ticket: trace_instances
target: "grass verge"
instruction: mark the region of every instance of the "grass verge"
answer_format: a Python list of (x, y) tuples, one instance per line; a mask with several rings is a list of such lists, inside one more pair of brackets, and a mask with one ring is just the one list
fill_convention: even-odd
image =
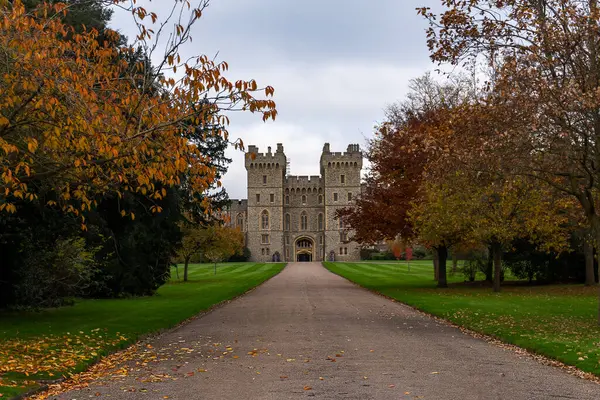
[(581, 285), (562, 285), (530, 286), (522, 282), (506, 282), (501, 293), (493, 293), (491, 288), (478, 284), (465, 284), (463, 276), (449, 276), (450, 287), (446, 289), (435, 288), (431, 261), (412, 261), (410, 273), (405, 262), (323, 263), (329, 270), (362, 286), (434, 315), (441, 317), (463, 327), (492, 336), (504, 341), (600, 376), (600, 328), (597, 324), (598, 302), (598, 289)]
[(173, 327), (179, 323), (219, 303), (240, 295), (279, 273), (286, 264), (228, 263), (218, 265), (216, 276), (212, 264), (200, 264), (190, 265), (189, 282), (181, 282), (176, 277), (175, 270), (171, 271), (173, 279), (158, 290), (155, 296), (123, 299), (81, 300), (72, 306), (44, 310), (39, 312), (0, 313), (0, 394), (1, 398), (9, 398), (36, 389), (45, 380), (53, 380), (83, 370), (103, 356), (133, 343), (142, 336)]

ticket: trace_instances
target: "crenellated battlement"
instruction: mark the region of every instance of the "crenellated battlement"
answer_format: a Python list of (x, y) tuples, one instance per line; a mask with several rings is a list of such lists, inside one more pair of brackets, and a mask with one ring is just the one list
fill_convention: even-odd
[(254, 145), (249, 145), (248, 148), (245, 159), (245, 163), (246, 169), (263, 168), (286, 168), (286, 163), (287, 161), (282, 144), (278, 142), (275, 153), (271, 152), (271, 147), (269, 146), (266, 153), (259, 153), (259, 148)]
[(295, 176), (291, 175), (286, 177), (285, 182), (286, 186), (308, 186), (321, 185), (322, 181), (322, 177), (318, 175), (304, 176)]
[(356, 167), (361, 168), (362, 164), (363, 154), (358, 144), (349, 144), (345, 152), (331, 152), (329, 143), (326, 143), (323, 148), (320, 163), (322, 168), (326, 166), (329, 167), (335, 166)]
[(230, 199), (229, 207), (227, 208), (231, 211), (237, 211), (235, 212), (242, 211), (243, 211), (247, 210), (248, 206), (248, 200), (246, 199)]

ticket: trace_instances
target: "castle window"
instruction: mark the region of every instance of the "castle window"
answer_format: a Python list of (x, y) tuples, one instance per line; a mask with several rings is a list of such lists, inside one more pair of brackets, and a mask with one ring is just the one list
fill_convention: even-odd
[(323, 203), (323, 197), (324, 196), (320, 195), (318, 197), (318, 203), (321, 204)]
[(267, 175), (263, 175), (263, 184), (267, 184)]
[(256, 202), (259, 203), (260, 203), (260, 195), (258, 192), (256, 195)]
[(307, 200), (307, 196), (306, 195), (302, 195), (302, 204), (306, 204)]
[(345, 184), (345, 175), (340, 175), (340, 182), (341, 184)]
[[(345, 247), (344, 250), (344, 254), (347, 255), (348, 254), (347, 249), (347, 247)], [(268, 248), (267, 251), (268, 253)]]
[(262, 255), (265, 255), (265, 248), (263, 248), (261, 249)]
[(323, 215), (324, 214), (320, 213), (318, 215), (318, 230), (323, 230)]
[(239, 227), (242, 232), (244, 229), (244, 215), (240, 213), (237, 217), (237, 227)]
[(339, 254), (342, 255), (343, 255), (343, 249), (341, 246), (339, 249)]
[(285, 204), (288, 205), (289, 205), (290, 202), (289, 197), (290, 196), (285, 196)]
[(339, 229), (344, 229), (345, 227), (345, 223), (343, 219), (341, 218), (339, 218)]
[(270, 243), (270, 239), (268, 234), (265, 234), (261, 235), (261, 243), (264, 244), (268, 244)]
[(333, 193), (333, 201), (336, 202), (338, 201), (338, 193)]
[(347, 194), (348, 202), (352, 201), (352, 193), (350, 192)]
[(262, 229), (269, 229), (269, 216), (268, 211), (264, 210), (261, 215)]
[(323, 236), (319, 236), (319, 244), (322, 245), (323, 245)]
[(266, 248), (266, 255), (270, 255), (270, 248)]
[(308, 220), (306, 212), (302, 212), (301, 216), (300, 221), (301, 230), (307, 230), (308, 228)]
[(347, 239), (347, 232), (345, 231), (340, 231), (340, 242), (345, 242), (349, 241)]
[(290, 214), (286, 214), (285, 217), (285, 230), (288, 231), (290, 230), (291, 221)]
[(274, 196), (274, 195), (272, 192), (270, 195), (270, 202), (273, 203), (275, 199)]
[(285, 239), (285, 244), (288, 245), (290, 244), (289, 236), (286, 236)]

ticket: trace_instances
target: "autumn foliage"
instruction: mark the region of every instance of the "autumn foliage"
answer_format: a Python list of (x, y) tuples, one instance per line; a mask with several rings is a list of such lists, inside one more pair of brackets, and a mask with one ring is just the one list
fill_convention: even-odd
[[(0, 147), (2, 154), (0, 161), (0, 212), (15, 213), (20, 203), (38, 199), (50, 206), (57, 206), (66, 212), (78, 215), (97, 206), (99, 196), (129, 192), (140, 193), (150, 199), (162, 199), (166, 194), (164, 187), (180, 184), (182, 174), (186, 175), (190, 191), (203, 192), (215, 181), (215, 173), (209, 166), (207, 156), (186, 139), (185, 132), (198, 126), (225, 126), (228, 118), (219, 112), (233, 107), (263, 114), (263, 119), (276, 118), (275, 103), (271, 100), (257, 98), (258, 86), (254, 80), (231, 82), (223, 74), (229, 66), (225, 62), (217, 63), (202, 55), (183, 61), (178, 52), (179, 45), (189, 39), (189, 28), (177, 24), (174, 41), (158, 67), (150, 67), (143, 59), (129, 62), (136, 48), (132, 46), (115, 46), (119, 35), (109, 30), (103, 32), (104, 42), (99, 42), (99, 32), (92, 30), (77, 33), (53, 16), (69, 12), (66, 3), (46, 4), (29, 14), (17, 0), (12, 6), (0, 8), (0, 44), (3, 54), (0, 64)], [(142, 28), (137, 44), (143, 44), (152, 38), (151, 28)], [(131, 9), (137, 18), (158, 18), (139, 7)], [(269, 87), (259, 92), (270, 97), (273, 89)], [(202, 10), (196, 8), (193, 19), (199, 18)]]

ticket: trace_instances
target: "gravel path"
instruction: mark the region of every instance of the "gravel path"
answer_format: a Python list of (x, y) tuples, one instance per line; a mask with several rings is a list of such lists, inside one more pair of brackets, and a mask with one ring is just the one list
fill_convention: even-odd
[(571, 376), (559, 369), (542, 365), (528, 358), (463, 334), (459, 330), (441, 324), (410, 309), (364, 290), (329, 272), (318, 263), (291, 263), (282, 273), (248, 294), (153, 341), (129, 366), (131, 370), (128, 376), (101, 379), (85, 389), (66, 393), (55, 398), (66, 399), (109, 398), (124, 399), (297, 399), (303, 398), (339, 399), (600, 399), (600, 385)]

